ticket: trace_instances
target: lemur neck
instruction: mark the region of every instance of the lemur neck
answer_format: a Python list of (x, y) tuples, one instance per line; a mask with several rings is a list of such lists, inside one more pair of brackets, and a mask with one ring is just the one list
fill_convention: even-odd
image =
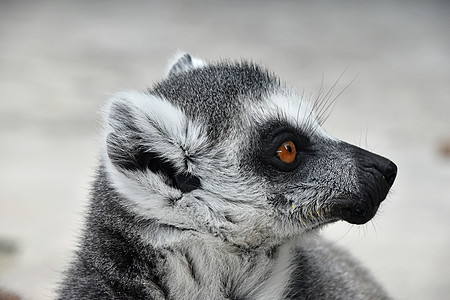
[[(290, 244), (274, 248), (269, 251), (241, 251), (220, 245), (215, 240), (193, 236), (175, 245), (160, 249), (163, 259), (160, 263), (160, 268), (166, 271), (163, 280), (167, 286), (173, 298), (194, 299), (268, 299), (281, 298), (281, 294), (288, 282), (289, 275), (291, 271), (289, 266), (291, 259)], [(279, 294), (273, 296), (274, 291)]]

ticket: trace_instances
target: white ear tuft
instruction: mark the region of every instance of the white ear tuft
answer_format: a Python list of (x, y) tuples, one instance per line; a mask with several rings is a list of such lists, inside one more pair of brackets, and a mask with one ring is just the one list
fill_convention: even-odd
[(207, 63), (201, 59), (193, 57), (187, 53), (182, 51), (178, 51), (173, 57), (170, 61), (167, 68), (166, 72), (166, 76), (168, 76), (181, 73), (193, 69), (200, 68), (207, 65)]
[[(187, 120), (184, 114), (176, 107), (169, 102), (153, 95), (145, 93), (133, 91), (116, 93), (110, 100), (105, 108), (105, 123), (106, 127), (104, 140), (106, 153), (107, 157), (116, 167), (124, 169), (138, 169), (143, 167), (142, 155), (148, 152), (153, 152), (167, 159), (181, 158), (182, 150), (177, 146), (185, 142), (185, 128)], [(172, 149), (172, 151), (167, 151), (167, 149)]]
[(187, 130), (189, 121), (185, 114), (177, 107), (165, 99), (152, 94), (133, 91), (116, 93), (109, 101), (105, 108), (105, 130), (103, 140), (103, 161), (105, 165), (107, 174), (118, 191), (139, 206), (139, 210), (151, 208), (153, 212), (146, 211), (154, 217), (161, 217), (158, 208), (165, 207), (170, 199), (179, 199), (182, 193), (188, 193), (201, 187), (200, 179), (191, 173), (185, 160), (190, 149), (198, 144), (186, 144), (191, 140), (186, 136), (193, 130)]

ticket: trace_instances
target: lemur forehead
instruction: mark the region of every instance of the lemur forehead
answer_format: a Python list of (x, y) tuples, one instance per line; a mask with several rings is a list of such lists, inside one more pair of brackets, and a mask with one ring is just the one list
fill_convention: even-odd
[(315, 113), (311, 104), (308, 100), (303, 99), (299, 96), (293, 91), (289, 90), (283, 90), (282, 93), (273, 94), (265, 100), (271, 110), (278, 114), (278, 116), (284, 119), (295, 126), (300, 127), (314, 126), (318, 125), (317, 120)]
[(240, 116), (247, 102), (260, 102), (280, 87), (279, 80), (275, 75), (252, 63), (244, 61), (235, 63), (225, 61), (174, 74), (155, 86), (151, 93), (163, 97), (184, 111), (189, 118), (201, 120), (205, 124), (209, 134), (215, 137), (228, 130), (231, 125), (235, 123), (236, 118)]
[(243, 110), (243, 121), (250, 126), (253, 124), (259, 124), (259, 127), (269, 123), (271, 124), (275, 123), (284, 124), (299, 129), (305, 133), (318, 133), (319, 135), (328, 136), (327, 134), (320, 125), (315, 114), (312, 103), (307, 100), (303, 99), (291, 89), (281, 88), (268, 95), (260, 101), (246, 104)]

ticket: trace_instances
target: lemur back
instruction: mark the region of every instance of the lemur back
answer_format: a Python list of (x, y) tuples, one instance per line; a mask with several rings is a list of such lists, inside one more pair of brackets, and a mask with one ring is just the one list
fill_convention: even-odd
[(146, 92), (129, 91), (115, 94), (105, 106), (102, 156), (93, 188), (89, 211), (79, 249), (59, 291), (59, 299), (388, 299), (387, 295), (368, 272), (343, 251), (321, 238), (318, 232), (323, 225), (342, 220), (355, 224), (363, 224), (373, 218), (395, 180), (397, 167), (387, 159), (336, 139), (327, 134), (314, 110), (314, 104), (302, 99), (274, 74), (248, 61), (208, 63), (182, 53), (174, 61), (164, 79)]

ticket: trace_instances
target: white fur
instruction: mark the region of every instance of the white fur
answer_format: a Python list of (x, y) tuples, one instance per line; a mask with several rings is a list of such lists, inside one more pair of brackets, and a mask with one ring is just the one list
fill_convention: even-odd
[[(133, 116), (137, 122), (139, 127), (143, 129), (147, 136), (146, 144), (153, 147), (162, 148), (172, 148), (177, 149), (176, 145), (184, 138), (181, 131), (186, 120), (183, 114), (176, 108), (172, 106), (166, 101), (160, 99), (140, 92), (129, 91), (115, 94), (106, 105), (105, 110), (105, 128), (102, 148), (103, 160), (106, 164), (107, 169), (112, 181), (116, 186), (118, 191), (137, 200), (137, 202), (144, 206), (150, 203), (152, 207), (159, 207), (163, 206), (162, 199), (169, 197), (174, 197), (179, 196), (180, 192), (165, 185), (158, 175), (148, 172), (145, 176), (135, 177), (120, 171), (115, 168), (110, 161), (107, 155), (107, 135), (112, 132), (115, 132), (116, 122), (114, 116), (111, 116), (111, 109), (113, 105), (121, 105), (127, 107), (133, 112)], [(170, 152), (172, 157), (166, 157), (169, 159), (174, 159), (177, 153)], [(177, 158), (181, 158), (182, 154), (179, 149)], [(152, 125), (148, 120), (155, 120)], [(158, 128), (153, 127), (156, 123)]]
[(287, 243), (279, 248), (278, 256), (271, 271), (270, 277), (266, 280), (259, 290), (251, 297), (254, 299), (268, 300), (275, 299), (283, 299), (285, 296), (283, 292), (286, 290), (286, 287), (289, 282), (292, 272), (295, 266), (292, 262), (294, 258), (294, 248), (296, 241), (295, 242)]
[[(249, 232), (249, 228), (259, 228), (258, 232), (269, 229), (271, 224), (266, 224), (267, 210), (263, 189), (259, 188), (262, 183), (251, 178), (242, 178), (236, 165), (230, 162), (236, 161), (235, 153), (222, 150), (235, 148), (236, 141), (232, 139), (221, 141), (212, 147), (207, 139), (201, 126), (196, 121), (188, 120), (182, 112), (167, 101), (148, 94), (136, 92), (121, 92), (112, 97), (106, 108), (106, 124), (103, 151), (103, 157), (109, 178), (118, 191), (128, 200), (128, 205), (134, 213), (152, 219), (158, 219), (165, 223), (184, 228), (190, 228), (202, 231), (213, 231), (219, 235), (230, 233), (227, 238), (241, 244), (250, 245), (262, 243), (251, 236), (259, 237)], [(167, 186), (160, 176), (151, 172), (136, 172), (117, 169), (111, 162), (107, 154), (106, 136), (117, 130), (115, 117), (111, 112), (114, 105), (126, 106), (131, 111), (135, 122), (145, 135), (144, 145), (151, 149), (161, 150), (161, 156), (175, 163), (176, 168), (184, 169), (184, 157), (192, 154), (201, 154), (199, 158), (195, 158), (193, 163), (189, 163), (186, 170), (202, 179), (202, 190), (183, 195), (179, 190)], [(227, 215), (237, 220), (240, 225), (233, 225), (225, 219)], [(176, 205), (168, 205), (167, 199), (177, 199)], [(249, 189), (249, 185), (256, 188)], [(239, 200), (238, 204), (233, 202)]]
[[(169, 281), (174, 283), (173, 288), (173, 294), (175, 299), (225, 299), (221, 285), (217, 282), (229, 282), (230, 286), (235, 285), (237, 295), (247, 295), (247, 299), (280, 299), (284, 296), (283, 292), (288, 283), (293, 268), (292, 262), (294, 254), (291, 242), (281, 247), (275, 259), (270, 259), (262, 252), (257, 255), (236, 255), (229, 252), (223, 244), (218, 244), (216, 239), (192, 236), (180, 243), (179, 252), (168, 252), (165, 265), (169, 271)], [(192, 261), (197, 280), (193, 279), (190, 268), (184, 255), (180, 252), (188, 255)], [(203, 283), (200, 286), (196, 281)]]
[[(178, 50), (172, 57), (169, 61), (166, 68), (165, 73), (166, 78), (169, 74), (172, 68), (179, 60), (181, 58), (188, 53), (182, 50)], [(192, 63), (192, 67), (194, 68), (198, 68), (206, 66), (207, 64), (205, 61), (199, 58), (193, 57), (191, 56)]]

